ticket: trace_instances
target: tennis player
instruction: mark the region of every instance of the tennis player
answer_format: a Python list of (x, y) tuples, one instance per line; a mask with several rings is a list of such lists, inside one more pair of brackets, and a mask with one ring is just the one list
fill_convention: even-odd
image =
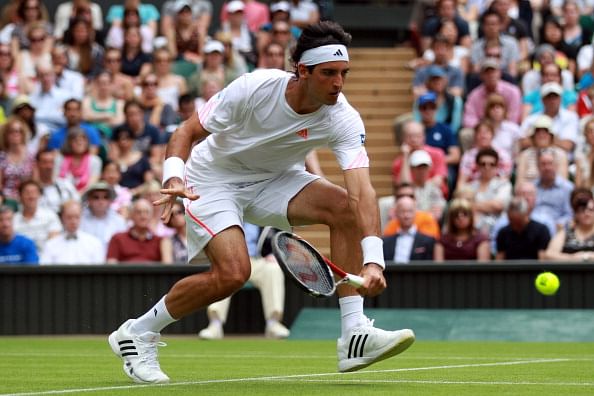
[[(337, 343), (339, 372), (354, 371), (403, 351), (415, 341), (412, 330), (386, 331), (376, 328), (363, 312), (363, 296), (376, 296), (386, 287), (382, 241), (379, 237), (379, 214), (375, 192), (370, 181), (368, 157), (364, 146), (365, 130), (361, 117), (348, 103), (342, 91), (349, 68), (348, 46), (352, 37), (334, 22), (324, 21), (305, 28), (292, 55), (296, 73), (270, 69), (244, 74), (210, 99), (203, 109), (181, 125), (171, 138), (167, 148), (164, 168), (162, 198), (154, 204), (164, 205), (163, 220), (168, 222), (174, 201), (181, 196), (186, 208), (189, 258), (192, 262), (205, 255), (211, 263), (211, 270), (179, 280), (160, 301), (142, 316), (127, 321), (109, 336), (109, 343), (115, 354), (122, 358), (126, 375), (140, 383), (166, 383), (170, 379), (160, 368), (157, 351), (161, 330), (171, 323), (231, 294), (243, 286), (250, 275), (250, 261), (241, 225), (244, 221), (283, 229), (306, 224), (327, 224), (330, 230), (332, 260), (348, 271), (364, 277), (364, 286), (357, 290), (345, 284), (338, 288), (342, 334)], [(304, 170), (304, 159), (312, 149), (325, 146), (332, 149), (343, 171), (346, 190)]]

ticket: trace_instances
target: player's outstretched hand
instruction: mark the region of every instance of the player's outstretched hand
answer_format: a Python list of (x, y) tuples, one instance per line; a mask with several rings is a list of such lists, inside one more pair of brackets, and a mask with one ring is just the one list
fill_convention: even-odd
[(382, 268), (376, 264), (371, 263), (364, 266), (362, 272), (361, 270), (360, 276), (364, 278), (365, 281), (364, 286), (356, 290), (363, 296), (373, 297), (380, 294), (386, 287), (386, 282), (384, 277)]
[(173, 206), (178, 197), (183, 198), (187, 198), (194, 201), (200, 197), (186, 188), (182, 180), (176, 177), (174, 177), (167, 181), (163, 189), (159, 192), (164, 195), (158, 200), (152, 203), (156, 206), (164, 205), (163, 212), (161, 218), (166, 225), (170, 220)]

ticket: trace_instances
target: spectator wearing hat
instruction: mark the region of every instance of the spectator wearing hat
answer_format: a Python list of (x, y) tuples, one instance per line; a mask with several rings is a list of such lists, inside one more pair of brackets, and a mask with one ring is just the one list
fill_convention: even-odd
[(37, 265), (39, 260), (37, 250), (34, 242), (28, 238), (15, 232), (13, 220), (14, 215), (12, 210), (7, 206), (2, 205), (0, 208), (0, 265)]
[(198, 33), (200, 37), (205, 38), (211, 23), (213, 8), (211, 0), (168, 0), (163, 3), (161, 11), (160, 28), (161, 34), (166, 37), (170, 37), (170, 32), (175, 31), (177, 24), (177, 18), (180, 12), (185, 6), (187, 4), (191, 11), (191, 18), (198, 29)]
[[(531, 133), (530, 129), (538, 117), (544, 114), (551, 118), (552, 122), (552, 126), (551, 130), (554, 131), (555, 137), (554, 144), (565, 150), (572, 160), (573, 151), (578, 143), (579, 119), (576, 112), (565, 109), (561, 106), (563, 90), (562, 86), (556, 82), (550, 82), (543, 85), (540, 90), (540, 94), (543, 105), (543, 111), (528, 116), (523, 122), (521, 128), (525, 136), (530, 137)], [(525, 138), (522, 142), (522, 147), (526, 147), (530, 145), (530, 140)]]
[(422, 67), (416, 69), (413, 81), (413, 93), (417, 97), (426, 92), (425, 85), (427, 80), (432, 77), (441, 76), (441, 69), (447, 80), (447, 89), (449, 93), (455, 96), (462, 96), (464, 88), (464, 75), (462, 69), (454, 65), (450, 65), (450, 61), (452, 54), (452, 45), (448, 39), (439, 33), (434, 39), (431, 46), (431, 50), (426, 50), (424, 57), (431, 63)]
[(433, 92), (429, 91), (418, 98), (417, 103), (417, 107), (420, 114), (421, 122), (425, 128), (426, 143), (430, 146), (440, 149), (444, 152), (446, 163), (448, 167), (448, 178), (451, 188), (455, 186), (458, 167), (461, 155), (456, 135), (447, 124), (436, 121), (437, 99), (437, 95)]
[(533, 182), (537, 180), (539, 175), (538, 171), (537, 160), (538, 152), (546, 149), (551, 151), (554, 156), (559, 175), (564, 178), (568, 178), (568, 156), (567, 152), (555, 144), (555, 139), (557, 135), (553, 121), (549, 116), (541, 114), (531, 118), (532, 124), (529, 130), (529, 135), (530, 146), (523, 150), (518, 156), (517, 163), (516, 178), (517, 182), (528, 181)]
[(483, 63), (487, 58), (486, 53), (486, 49), (490, 42), (500, 43), (501, 51), (498, 68), (515, 78), (518, 76), (518, 63), (522, 60), (522, 56), (528, 54), (521, 54), (519, 45), (517, 40), (513, 37), (503, 33), (502, 21), (500, 15), (493, 11), (486, 11), (481, 18), (481, 26), (483, 30), (483, 37), (473, 42), (471, 49), (471, 61), (474, 66), (474, 72), (478, 73), (482, 73), (483, 69)]
[[(456, 134), (460, 127), (462, 118), (463, 102), (461, 96), (456, 96), (450, 93), (447, 88), (448, 81), (445, 69), (440, 66), (432, 65), (427, 69), (427, 78), (425, 81), (424, 93), (433, 92), (436, 96), (435, 102), (437, 106), (435, 117), (436, 121), (442, 123), (447, 124), (452, 131)], [(414, 116), (417, 121), (421, 121), (421, 117), (418, 111), (418, 104), (415, 100), (413, 110)]]
[(12, 114), (22, 120), (27, 126), (30, 132), (30, 138), (27, 144), (27, 149), (29, 153), (33, 155), (46, 147), (50, 132), (46, 125), (35, 121), (35, 109), (32, 105), (28, 96), (24, 95), (19, 95), (14, 100), (12, 104)]
[(34, 241), (38, 252), (42, 251), (47, 241), (57, 235), (63, 230), (59, 219), (56, 213), (40, 205), (40, 200), (42, 192), (41, 186), (35, 181), (28, 180), (21, 183), (19, 187), (19, 196), (21, 204), (21, 209), (14, 215), (14, 227), (16, 232), (28, 237)]
[(547, 64), (554, 63), (560, 67), (563, 90), (574, 90), (574, 77), (571, 71), (564, 68), (560, 64), (556, 62), (556, 50), (551, 44), (541, 44), (534, 50), (534, 61), (531, 70), (526, 71), (522, 78), (521, 85), (522, 92), (527, 93), (540, 89), (541, 83), (541, 74), (540, 70)]
[(82, 211), (82, 207), (79, 201), (72, 200), (64, 202), (59, 212), (60, 219), (63, 227), (63, 231), (53, 238), (47, 241), (40, 255), (40, 264), (48, 265), (63, 264), (70, 265), (93, 264), (101, 264), (105, 262), (105, 257), (102, 255), (103, 249), (102, 243), (98, 238), (79, 229)]
[[(244, 0), (244, 13), (248, 28), (251, 32), (256, 33), (260, 28), (263, 25), (270, 22), (269, 15), (268, 6), (260, 1), (254, 0)], [(221, 24), (225, 23), (229, 17), (229, 13), (227, 10), (228, 5), (233, 1), (226, 2), (222, 7), (220, 16)]]
[[(536, 89), (532, 91), (524, 94), (523, 101), (523, 119), (526, 119), (531, 114), (543, 112), (543, 104), (540, 89)], [(543, 85), (550, 82), (554, 82), (562, 86), (561, 83), (561, 69), (554, 63), (550, 63), (542, 66), (541, 71), (541, 81)], [(576, 93), (573, 89), (569, 89), (562, 88), (561, 103), (562, 108), (572, 111), (576, 111), (576, 107), (577, 97)]]
[(416, 204), (419, 210), (428, 212), (432, 214), (436, 221), (441, 221), (446, 202), (440, 186), (436, 185), (429, 179), (429, 175), (432, 165), (432, 161), (430, 155), (424, 150), (416, 150), (409, 156), (410, 176), (410, 180), (400, 180), (405, 183), (410, 182), (414, 188)]
[(107, 253), (107, 263), (132, 263), (155, 262), (169, 264), (173, 262), (171, 242), (170, 238), (162, 238), (152, 232), (150, 226), (150, 222), (153, 212), (153, 205), (147, 199), (141, 198), (133, 202), (130, 212), (130, 217), (133, 225), (126, 231), (120, 232), (113, 235), (109, 242)]
[[(275, 21), (283, 21), (290, 24), (290, 18), (291, 6), (289, 1), (281, 0), (272, 2), (269, 6), (270, 14), (270, 22), (261, 26), (257, 34), (257, 40), (259, 52), (272, 40), (272, 26)], [(294, 25), (290, 25), (290, 31), (291, 35), (294, 40), (297, 40), (301, 34), (301, 29)]]
[(433, 165), (430, 170), (429, 175), (430, 180), (437, 186), (441, 188), (445, 196), (448, 190), (447, 183), (447, 166), (445, 162), (445, 156), (442, 150), (430, 146), (426, 144), (424, 125), (415, 121), (406, 121), (403, 126), (403, 142), (400, 148), (400, 152), (396, 157), (393, 163), (392, 170), (393, 179), (397, 182), (411, 180), (410, 167), (410, 157), (413, 152), (417, 150), (423, 150), (427, 152), (431, 158)]
[(221, 31), (230, 33), (233, 48), (238, 51), (240, 55), (244, 58), (250, 70), (252, 70), (256, 67), (258, 59), (258, 55), (256, 39), (256, 35), (248, 27), (244, 12), (245, 8), (244, 2), (240, 0), (233, 0), (227, 3), (227, 7), (228, 19), (222, 24)]
[(416, 210), (416, 202), (414, 198), (404, 196), (396, 200), (396, 217), (400, 225), (400, 230), (397, 234), (383, 238), (383, 242), (384, 258), (398, 263), (407, 263), (411, 261), (426, 260), (433, 260), (435, 240), (434, 238), (417, 231), (414, 221)]
[(127, 230), (126, 220), (114, 210), (111, 208), (111, 204), (115, 198), (115, 193), (112, 187), (104, 181), (100, 181), (90, 186), (83, 196), (84, 207), (81, 219), (80, 230), (95, 236), (102, 242), (102, 247), (101, 254), (105, 257), (108, 243), (113, 235), (119, 232)]
[[(482, 62), (480, 75), (482, 83), (470, 92), (465, 103), (464, 110), (463, 124), (465, 128), (473, 128), (485, 115), (485, 105), (490, 94), (497, 93), (504, 97), (508, 106), (507, 119), (518, 124), (521, 122), (521, 93), (519, 88), (515, 85), (501, 79), (501, 72), (499, 60), (494, 58), (487, 58)], [(462, 136), (458, 138), (462, 141)]]
[(223, 81), (225, 86), (238, 77), (235, 71), (230, 68), (225, 66), (224, 61), (225, 47), (219, 40), (209, 40), (204, 47), (204, 60), (202, 68), (192, 75), (189, 79), (190, 94), (191, 93), (197, 96), (202, 96), (200, 89), (203, 81), (211, 78), (215, 78)]

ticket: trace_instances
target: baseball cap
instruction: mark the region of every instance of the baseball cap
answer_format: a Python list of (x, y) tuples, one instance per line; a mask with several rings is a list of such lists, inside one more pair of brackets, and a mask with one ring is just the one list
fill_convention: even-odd
[(244, 11), (245, 6), (244, 5), (243, 1), (239, 0), (231, 0), (227, 5), (227, 12), (229, 13), (233, 13), (241, 11)]
[(447, 75), (443, 67), (441, 67), (437, 65), (429, 65), (427, 71), (427, 75), (429, 78), (434, 77), (440, 77), (444, 78), (448, 76)]
[(424, 105), (428, 103), (436, 103), (437, 99), (437, 95), (434, 92), (430, 91), (423, 94), (418, 98), (417, 102), (419, 107)]
[(409, 165), (412, 167), (417, 167), (423, 165), (431, 166), (432, 165), (432, 161), (430, 155), (424, 150), (416, 150), (410, 155), (409, 160)]
[(114, 189), (108, 183), (104, 181), (99, 181), (89, 186), (83, 195), (82, 199), (84, 201), (88, 200), (88, 197), (91, 192), (98, 191), (107, 191), (109, 195), (110, 200), (114, 200), (116, 195)]
[(215, 40), (210, 40), (205, 44), (203, 52), (206, 54), (217, 52), (224, 53), (225, 49), (223, 44), (219, 41)]
[(287, 1), (278, 1), (280, 2), (272, 3), (270, 6), (270, 12), (272, 13), (280, 11), (286, 12), (289, 13), (291, 8), (290, 5)]
[(191, 8), (190, 2), (187, 0), (176, 0), (174, 4), (173, 8), (176, 13), (178, 13), (184, 9), (186, 7)]
[(19, 95), (13, 100), (12, 107), (13, 111), (15, 111), (23, 107), (27, 106), (31, 108), (31, 109), (35, 109), (33, 105), (32, 105), (28, 96), (26, 95)]
[(544, 114), (541, 114), (536, 118), (532, 124), (530, 131), (530, 136), (534, 135), (536, 129), (547, 129), (550, 133), (554, 135), (553, 125), (553, 121), (552, 118)]
[(561, 96), (563, 92), (563, 89), (561, 85), (556, 82), (549, 82), (542, 85), (540, 93), (541, 97), (545, 97), (549, 95), (550, 94), (555, 94), (559, 96)]
[(500, 63), (498, 59), (496, 58), (485, 58), (481, 64), (481, 71), (488, 69), (500, 69)]

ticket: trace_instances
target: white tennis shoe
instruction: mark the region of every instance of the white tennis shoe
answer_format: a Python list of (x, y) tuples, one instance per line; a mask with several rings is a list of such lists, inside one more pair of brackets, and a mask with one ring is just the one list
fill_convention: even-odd
[(158, 360), (158, 356), (157, 347), (167, 345), (160, 341), (160, 333), (146, 332), (139, 335), (131, 333), (130, 328), (135, 319), (130, 319), (120, 326), (120, 328), (112, 333), (108, 338), (109, 345), (114, 353), (124, 361), (123, 368), (126, 375), (138, 383), (167, 383), (170, 379), (161, 369)]
[(200, 339), (209, 340), (215, 340), (222, 339), (224, 336), (223, 326), (220, 324), (211, 322), (207, 327), (200, 331), (198, 335)]
[(338, 362), (338, 368), (340, 372), (346, 372), (355, 371), (366, 367), (374, 363), (396, 355), (407, 349), (415, 341), (415, 336), (412, 330), (408, 329), (393, 331), (387, 331), (373, 327), (373, 321), (367, 318), (367, 323), (351, 329), (345, 338), (339, 338), (337, 342)]

